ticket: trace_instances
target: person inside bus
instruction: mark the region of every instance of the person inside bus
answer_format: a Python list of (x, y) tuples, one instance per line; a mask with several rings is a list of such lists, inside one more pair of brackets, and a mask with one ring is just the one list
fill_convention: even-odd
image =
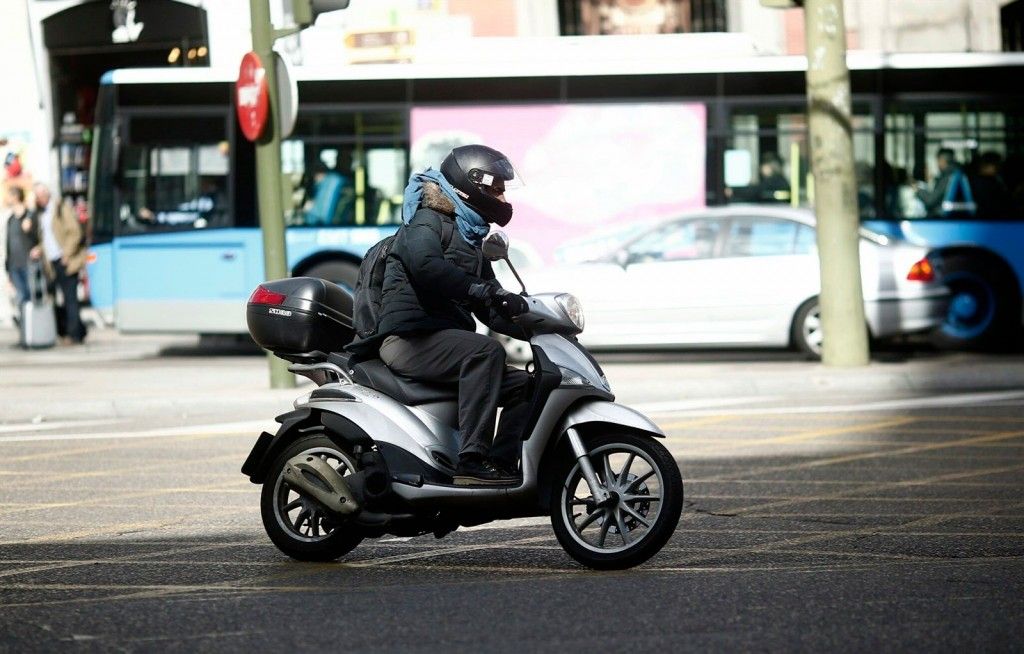
[(927, 216), (927, 210), (918, 195), (907, 169), (903, 167), (894, 167), (891, 175), (895, 190), (894, 207), (890, 215), (895, 218), (908, 219), (923, 218)]
[(1011, 216), (1012, 208), (1012, 202), (1010, 193), (1001, 175), (1002, 156), (995, 152), (987, 152), (980, 155), (974, 163), (974, 173), (971, 177), (971, 184), (977, 206), (977, 217), (987, 219), (1005, 219)]
[(928, 216), (940, 216), (944, 214), (942, 205), (950, 191), (950, 185), (954, 179), (962, 176), (962, 172), (953, 150), (949, 148), (941, 148), (936, 155), (936, 163), (937, 173), (930, 188), (925, 187), (918, 190), (918, 196), (924, 204)]
[(782, 160), (775, 152), (767, 152), (762, 158), (759, 170), (760, 174), (760, 181), (758, 185), (758, 201), (766, 203), (788, 203), (790, 199), (791, 185), (782, 172)]
[[(403, 199), (403, 222), (386, 264), (377, 334), (383, 338), (378, 356), (393, 372), (420, 381), (457, 383), (460, 454), (454, 481), (460, 485), (512, 484), (516, 478), (520, 438), (529, 414), (524, 392), (529, 378), (526, 372), (506, 365), (505, 349), (496, 339), (476, 332), (473, 314), (494, 331), (523, 340), (527, 335), (511, 319), (529, 309), (525, 299), (502, 288), (480, 247), (492, 224), (506, 225), (512, 217), (512, 206), (504, 196), (507, 183), (519, 180), (511, 163), (501, 152), (479, 144), (454, 148), (441, 163), (440, 169), (412, 174)], [(499, 405), (504, 407), (496, 438), (493, 431)]]
[(348, 177), (320, 161), (313, 168), (312, 184), (305, 203), (306, 215), (305, 225), (322, 225), (345, 224), (345, 214), (350, 213), (353, 190), (353, 185)]
[(139, 209), (138, 218), (148, 224), (160, 224), (175, 225), (191, 223), (198, 228), (218, 225), (226, 215), (226, 204), (222, 184), (223, 178), (205, 175), (199, 178), (199, 189), (195, 196), (178, 204), (174, 210), (155, 212), (144, 206)]

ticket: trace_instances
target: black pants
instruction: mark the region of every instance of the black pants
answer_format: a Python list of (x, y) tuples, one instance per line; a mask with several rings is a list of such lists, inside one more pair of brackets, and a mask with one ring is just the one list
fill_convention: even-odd
[(57, 311), (58, 333), (68, 336), (72, 341), (79, 342), (83, 341), (86, 335), (85, 329), (80, 317), (79, 301), (77, 295), (79, 274), (69, 274), (60, 259), (50, 261), (55, 273), (55, 285), (60, 288), (63, 296), (63, 317), (59, 307)]
[[(525, 391), (529, 376), (525, 371), (506, 366), (504, 348), (495, 340), (487, 336), (463, 330), (451, 329), (427, 334), (388, 337), (380, 349), (380, 358), (396, 373), (418, 380), (429, 382), (458, 382), (459, 427), (461, 440), (460, 456), (470, 453), (488, 456), (502, 465), (514, 465), (518, 459), (521, 435), (529, 414), (529, 405), (525, 400)], [(505, 407), (493, 447), (491, 443), (498, 406)]]

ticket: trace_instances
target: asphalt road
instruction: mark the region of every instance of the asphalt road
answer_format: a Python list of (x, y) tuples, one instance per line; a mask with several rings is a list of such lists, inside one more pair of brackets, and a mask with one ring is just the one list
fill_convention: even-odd
[[(545, 520), (525, 520), (459, 531), (437, 541), (433, 536), (366, 541), (341, 563), (312, 565), (293, 562), (278, 553), (263, 533), (258, 511), (258, 489), (237, 471), (256, 434), (281, 407), (262, 396), (250, 406), (231, 404), (219, 415), (160, 413), (0, 424), (0, 651), (272, 651), (276, 650), (421, 651), (839, 650), (1022, 650), (1024, 619), (1024, 389), (891, 390), (747, 397), (745, 386), (704, 399), (671, 401), (672, 380), (699, 373), (653, 359), (613, 361), (608, 376), (632, 402), (647, 399), (684, 474), (687, 502), (677, 533), (659, 556), (635, 570), (603, 574), (583, 569), (560, 550)], [(140, 395), (190, 382), (184, 370), (232, 383), (236, 375), (262, 369), (257, 358), (152, 357), (134, 364)], [(84, 359), (22, 370), (29, 381), (62, 371), (71, 376), (122, 369), (123, 364)], [(753, 376), (811, 364), (773, 360), (745, 364)], [(40, 407), (60, 400), (38, 390)], [(648, 387), (657, 376), (661, 391)]]

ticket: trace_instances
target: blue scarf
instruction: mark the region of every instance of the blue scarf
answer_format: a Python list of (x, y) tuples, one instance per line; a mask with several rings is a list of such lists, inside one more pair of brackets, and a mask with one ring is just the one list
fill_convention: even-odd
[(488, 234), (490, 226), (476, 211), (464, 203), (454, 188), (443, 176), (439, 171), (428, 168), (423, 172), (412, 174), (404, 192), (402, 217), (405, 224), (409, 223), (419, 208), (423, 193), (423, 184), (428, 183), (436, 183), (455, 206), (456, 224), (463, 239), (475, 247), (480, 247), (484, 237)]

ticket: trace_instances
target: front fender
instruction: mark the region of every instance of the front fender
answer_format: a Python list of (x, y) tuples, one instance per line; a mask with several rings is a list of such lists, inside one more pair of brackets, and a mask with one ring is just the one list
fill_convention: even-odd
[(646, 416), (632, 408), (611, 401), (596, 399), (589, 399), (574, 405), (568, 410), (558, 428), (557, 434), (563, 434), (569, 428), (584, 425), (601, 423), (623, 427), (661, 438), (665, 437), (664, 431)]

